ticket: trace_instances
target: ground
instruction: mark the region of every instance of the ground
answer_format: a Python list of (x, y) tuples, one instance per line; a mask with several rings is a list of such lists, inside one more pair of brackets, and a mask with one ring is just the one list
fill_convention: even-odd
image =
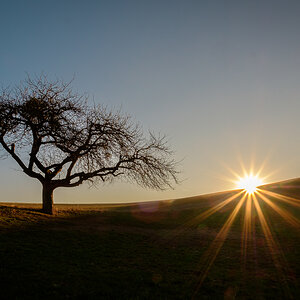
[[(267, 197), (273, 204), (273, 206), (258, 198), (259, 208), (255, 208), (255, 200), (251, 199), (251, 216), (247, 215), (247, 196), (242, 204), (243, 194), (238, 195), (239, 191), (232, 191), (176, 200), (124, 205), (57, 205), (55, 215), (48, 216), (41, 213), (38, 205), (2, 203), (0, 211), (0, 282), (2, 299), (58, 299), (75, 298), (96, 299), (235, 299), (296, 299), (300, 292), (299, 286), (300, 246), (299, 234), (300, 200), (300, 179), (263, 187), (269, 193)], [(227, 204), (223, 205), (228, 198), (235, 198)]]

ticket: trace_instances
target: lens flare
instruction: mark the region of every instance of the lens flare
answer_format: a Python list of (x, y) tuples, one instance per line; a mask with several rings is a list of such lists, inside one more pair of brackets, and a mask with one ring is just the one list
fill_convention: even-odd
[(245, 177), (241, 178), (240, 177), (238, 182), (237, 180), (237, 188), (242, 189), (248, 194), (252, 194), (256, 192), (258, 186), (262, 185), (263, 183), (262, 179), (260, 179), (257, 175), (249, 174), (248, 176), (248, 173)]

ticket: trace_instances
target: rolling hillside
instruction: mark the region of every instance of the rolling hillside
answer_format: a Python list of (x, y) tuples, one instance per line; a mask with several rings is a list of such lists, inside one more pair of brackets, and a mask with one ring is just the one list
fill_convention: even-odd
[(8, 299), (64, 299), (68, 298), (109, 299), (200, 299), (217, 298), (234, 299), (271, 299), (295, 298), (299, 295), (300, 235), (300, 178), (262, 186), (255, 197), (249, 197), (238, 190), (173, 200), (119, 205), (56, 205), (57, 213), (51, 217), (40, 213), (38, 205), (0, 203), (0, 282), (2, 295)]

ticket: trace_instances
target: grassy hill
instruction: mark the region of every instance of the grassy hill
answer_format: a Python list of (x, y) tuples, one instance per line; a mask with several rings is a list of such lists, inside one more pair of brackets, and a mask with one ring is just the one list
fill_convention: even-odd
[(0, 282), (2, 299), (72, 299), (76, 298), (95, 299), (224, 299), (277, 299), (296, 298), (300, 293), (299, 285), (300, 247), (300, 178), (261, 187), (259, 193), (254, 197), (248, 197), (240, 191), (232, 191), (175, 200), (121, 205), (56, 205), (56, 215), (48, 216), (41, 213), (38, 205), (0, 203)]

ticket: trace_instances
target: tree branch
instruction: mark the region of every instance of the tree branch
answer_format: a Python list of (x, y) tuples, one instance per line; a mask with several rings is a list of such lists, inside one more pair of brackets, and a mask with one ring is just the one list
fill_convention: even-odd
[(26, 167), (24, 163), (22, 161), (16, 154), (13, 149), (12, 151), (7, 144), (5, 142), (3, 138), (4, 137), (0, 137), (0, 142), (5, 150), (11, 155), (13, 159), (17, 162), (24, 172), (25, 173), (29, 176), (37, 179), (41, 182), (45, 181), (44, 180), (44, 177), (40, 174), (33, 171)]

